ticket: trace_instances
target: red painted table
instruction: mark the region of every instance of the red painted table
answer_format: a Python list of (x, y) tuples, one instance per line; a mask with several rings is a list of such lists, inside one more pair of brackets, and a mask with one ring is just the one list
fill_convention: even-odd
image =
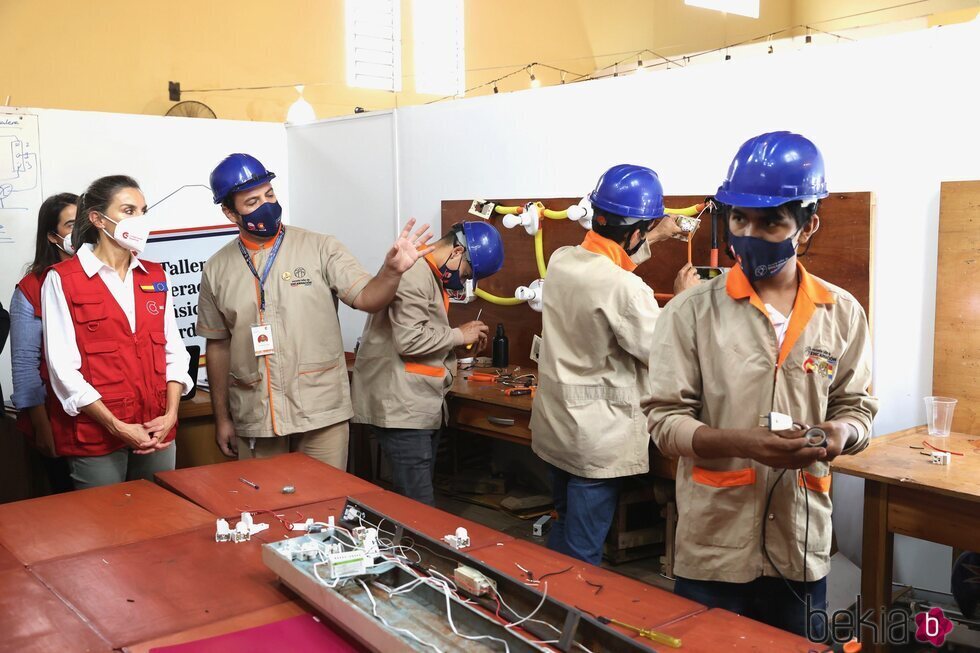
[(160, 537), (214, 523), (214, 515), (148, 481), (141, 480), (0, 505), (0, 543), (24, 565), (101, 548)]
[[(360, 493), (380, 491), (378, 487), (364, 480), (318, 461), (302, 453), (291, 453), (269, 458), (244, 460), (157, 473), (157, 480), (162, 486), (223, 517), (235, 516), (246, 510), (277, 510)], [(293, 494), (282, 494), (283, 487), (291, 485), (296, 489)], [(241, 477), (260, 486), (258, 490), (242, 482)]]

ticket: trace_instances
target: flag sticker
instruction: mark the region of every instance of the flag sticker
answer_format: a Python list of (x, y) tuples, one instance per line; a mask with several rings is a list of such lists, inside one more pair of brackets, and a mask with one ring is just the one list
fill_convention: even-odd
[(167, 283), (164, 281), (160, 282), (155, 282), (151, 284), (144, 284), (140, 285), (140, 289), (144, 292), (165, 292), (168, 290)]

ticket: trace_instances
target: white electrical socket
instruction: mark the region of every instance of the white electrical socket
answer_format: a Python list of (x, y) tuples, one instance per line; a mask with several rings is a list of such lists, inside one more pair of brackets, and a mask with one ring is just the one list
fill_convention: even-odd
[(539, 359), (542, 342), (542, 338), (538, 335), (533, 335), (531, 347), (529, 357), (531, 361), (537, 363)]

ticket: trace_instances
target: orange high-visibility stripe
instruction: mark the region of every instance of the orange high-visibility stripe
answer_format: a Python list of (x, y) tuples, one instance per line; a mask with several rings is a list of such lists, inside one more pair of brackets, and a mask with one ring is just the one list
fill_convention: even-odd
[(828, 474), (827, 476), (816, 476), (801, 470), (798, 479), (798, 483), (800, 487), (805, 487), (813, 491), (824, 493), (829, 493), (831, 488), (832, 480), (832, 476)]
[(444, 367), (437, 367), (425, 365), (417, 363), (405, 362), (405, 370), (407, 373), (427, 376), (438, 378), (443, 378), (446, 371)]
[(729, 470), (725, 471), (713, 470), (709, 470), (694, 466), (692, 469), (692, 479), (696, 482), (700, 484), (718, 488), (736, 487), (755, 484), (756, 480), (756, 472), (754, 468), (748, 468), (737, 470)]

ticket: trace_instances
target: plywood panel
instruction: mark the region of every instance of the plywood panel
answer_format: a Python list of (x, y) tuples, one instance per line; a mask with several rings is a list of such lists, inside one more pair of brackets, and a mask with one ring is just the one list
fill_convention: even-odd
[(941, 187), (933, 381), (933, 394), (957, 398), (952, 429), (961, 433), (980, 434), (980, 324), (980, 181), (944, 182)]
[[(820, 203), (821, 226), (806, 257), (801, 259), (809, 272), (851, 292), (868, 313), (871, 302), (871, 247), (873, 228), (873, 194), (865, 192), (833, 194)], [(483, 309), (481, 320), (489, 325), (493, 334), (496, 324), (503, 323), (509, 339), (510, 364), (530, 366), (529, 352), (533, 334), (541, 334), (541, 315), (524, 305), (504, 307), (478, 300), (468, 305), (452, 305), (449, 320), (455, 325), (474, 319), (478, 310)], [(501, 216), (495, 215), (491, 220), (501, 233), (506, 253), (504, 268), (496, 275), (480, 282), (480, 288), (499, 296), (512, 297), (517, 286), (526, 285), (538, 277), (532, 238), (521, 228), (507, 229), (502, 226)], [(653, 246), (653, 257), (637, 269), (637, 273), (658, 293), (672, 293), (674, 276), (687, 260), (687, 245), (678, 239)], [(545, 219), (544, 224), (544, 251), (546, 261), (558, 247), (580, 244), (584, 237), (585, 231), (574, 221)], [(442, 228), (443, 234), (456, 222), (480, 219), (468, 214), (471, 200), (448, 200), (442, 202)], [(693, 260), (696, 265), (708, 265), (710, 248), (710, 220), (704, 220), (693, 242)], [(514, 198), (497, 200), (498, 204), (507, 206), (522, 205), (531, 200), (541, 200), (549, 209), (562, 210), (578, 202), (580, 198)], [(682, 208), (704, 201), (702, 196), (667, 196), (664, 201), (667, 207)], [(718, 263), (725, 268), (733, 264), (722, 250)], [(724, 225), (718, 225), (719, 247), (724, 250)]]

